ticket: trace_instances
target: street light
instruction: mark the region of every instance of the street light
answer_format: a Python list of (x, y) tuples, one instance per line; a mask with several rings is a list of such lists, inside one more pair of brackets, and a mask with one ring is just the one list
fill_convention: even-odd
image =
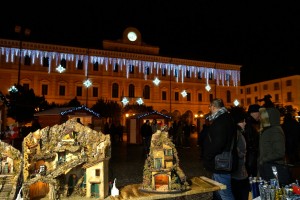
[(22, 27), (20, 26), (15, 26), (15, 32), (19, 34), (19, 41), (20, 39), (19, 45), (20, 43), (19, 48), (19, 56), (18, 71), (18, 80), (17, 85), (20, 85), (20, 81), (21, 65), (21, 59), (22, 53), (21, 55), (22, 47), (23, 35), (28, 36), (30, 35), (31, 31), (30, 29), (25, 28), (24, 32), (22, 32)]

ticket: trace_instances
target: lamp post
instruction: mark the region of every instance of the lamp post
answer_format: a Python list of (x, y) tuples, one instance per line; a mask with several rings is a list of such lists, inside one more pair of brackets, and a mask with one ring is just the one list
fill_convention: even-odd
[(30, 35), (31, 31), (30, 29), (25, 28), (24, 32), (22, 32), (22, 27), (20, 26), (15, 26), (15, 32), (19, 34), (19, 56), (18, 71), (18, 80), (17, 85), (20, 85), (20, 81), (21, 69), (21, 59), (22, 53), (21, 55), (22, 47), (23, 35), (28, 36)]

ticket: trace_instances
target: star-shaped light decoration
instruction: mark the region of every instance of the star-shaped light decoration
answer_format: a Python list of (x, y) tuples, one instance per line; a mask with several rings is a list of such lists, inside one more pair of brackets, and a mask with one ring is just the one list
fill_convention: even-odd
[(235, 106), (238, 106), (239, 104), (239, 102), (236, 98), (234, 102), (233, 102)]
[(138, 98), (136, 102), (140, 105), (142, 105), (144, 103), (142, 99), (143, 98)]
[(59, 73), (61, 73), (65, 71), (66, 70), (63, 66), (59, 65), (56, 69)]
[(92, 83), (88, 78), (87, 80), (85, 80), (83, 84), (88, 88), (89, 87), (93, 84)]
[(127, 98), (125, 97), (124, 96), (121, 102), (123, 103), (123, 106), (127, 105), (129, 102)]
[(159, 85), (160, 81), (157, 77), (153, 80), (153, 82), (156, 86)]
[(8, 90), (10, 92), (18, 92), (18, 90), (15, 86), (11, 86)]
[(186, 97), (187, 95), (186, 89), (185, 91), (184, 89), (181, 93), (182, 97)]
[(212, 89), (211, 88), (209, 84), (207, 84), (205, 88), (208, 92)]

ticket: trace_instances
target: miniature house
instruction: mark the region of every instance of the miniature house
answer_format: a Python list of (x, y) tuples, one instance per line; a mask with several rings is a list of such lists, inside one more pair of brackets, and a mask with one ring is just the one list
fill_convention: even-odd
[(172, 142), (168, 136), (168, 132), (163, 130), (159, 131), (152, 135), (150, 151), (148, 156), (145, 162), (142, 187), (139, 189), (146, 192), (167, 193), (179, 192), (188, 190), (190, 187), (186, 180), (186, 177), (179, 165), (179, 160), (175, 146)]
[(127, 118), (126, 122), (127, 132), (127, 142), (133, 144), (142, 144), (142, 140), (141, 133), (140, 134), (141, 127), (146, 120), (149, 119), (150, 123), (151, 123), (153, 119), (156, 119), (158, 124), (162, 127), (162, 126), (167, 125), (171, 119), (171, 116), (169, 116), (154, 110), (155, 111), (150, 111), (152, 112), (138, 114), (131, 117)]
[(21, 157), (21, 152), (10, 145), (4, 142), (0, 142), (0, 199), (12, 199), (15, 197), (16, 193), (19, 188), (17, 188), (20, 184), (19, 179), (21, 175), (21, 170), (22, 162)]
[(58, 199), (61, 197), (71, 197), (75, 194), (88, 197), (97, 197), (104, 199), (108, 194), (108, 162), (111, 155), (110, 136), (94, 130), (77, 122), (76, 118), (73, 118), (60, 125), (55, 125), (51, 127), (46, 127), (29, 134), (24, 138), (23, 145), (23, 158), (24, 162), (23, 173), (23, 199), (31, 199), (48, 197), (48, 199)]

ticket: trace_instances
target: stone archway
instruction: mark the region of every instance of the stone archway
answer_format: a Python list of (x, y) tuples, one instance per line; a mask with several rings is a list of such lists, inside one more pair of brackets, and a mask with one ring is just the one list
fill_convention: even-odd
[(169, 189), (169, 175), (167, 174), (157, 174), (154, 176), (155, 186), (155, 190), (160, 191), (168, 191)]

